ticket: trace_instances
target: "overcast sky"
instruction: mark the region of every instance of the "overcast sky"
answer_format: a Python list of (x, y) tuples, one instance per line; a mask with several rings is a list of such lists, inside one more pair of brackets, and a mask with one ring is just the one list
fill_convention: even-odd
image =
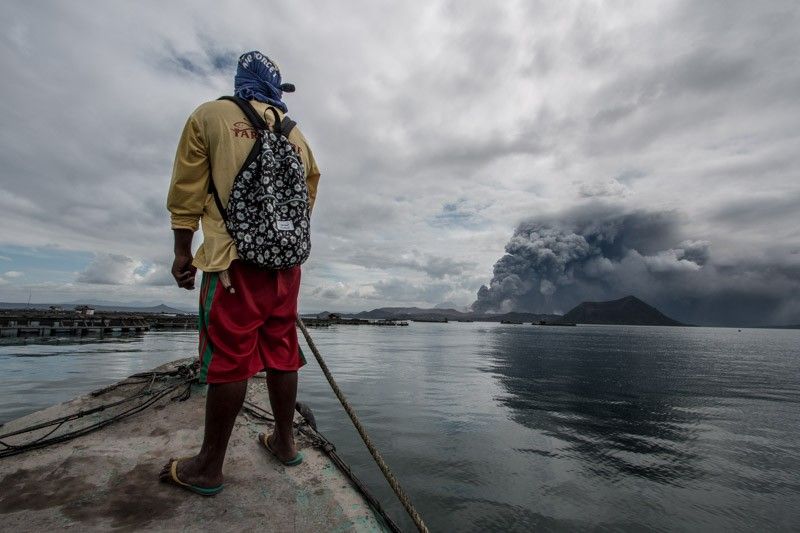
[[(622, 255), (640, 254), (651, 287), (665, 270), (704, 272), (703, 285), (726, 286), (752, 282), (750, 296), (769, 293), (775, 321), (800, 321), (800, 182), (798, 176), (800, 145), (800, 9), (797, 2), (614, 2), (285, 2), (268, 9), (265, 2), (12, 2), (0, 6), (0, 139), (0, 300), (46, 302), (91, 299), (169, 303), (192, 309), (197, 295), (173, 287), (168, 272), (172, 248), (165, 200), (176, 143), (186, 118), (199, 103), (230, 93), (237, 55), (258, 48), (280, 63), (284, 79), (298, 88), (284, 99), (312, 146), (323, 175), (312, 223), (313, 253), (303, 272), (302, 311), (368, 309), (388, 305), (470, 305), (493, 278), (493, 269), (516, 230), (544, 224), (567, 235), (584, 235), (574, 224), (588, 212), (627, 221), (639, 216), (668, 219), (670, 240), (653, 249), (633, 248)], [(558, 298), (558, 290), (534, 280), (541, 310), (563, 311), (573, 300)], [(496, 307), (525, 307), (524, 303), (497, 294)], [(688, 248), (702, 248), (702, 261), (683, 255)]]

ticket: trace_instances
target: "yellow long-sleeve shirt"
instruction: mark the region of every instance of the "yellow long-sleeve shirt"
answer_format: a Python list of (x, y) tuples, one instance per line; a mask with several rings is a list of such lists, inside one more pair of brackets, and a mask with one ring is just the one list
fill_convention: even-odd
[[(171, 225), (173, 229), (188, 229), (194, 231), (198, 230), (198, 222), (202, 223), (204, 239), (195, 255), (193, 264), (202, 271), (213, 272), (226, 270), (232, 261), (238, 258), (235, 244), (228, 233), (212, 196), (208, 194), (209, 178), (213, 174), (214, 183), (223, 205), (227, 204), (233, 181), (253, 146), (256, 133), (236, 104), (230, 101), (211, 101), (201, 105), (189, 117), (178, 144), (167, 202), (167, 207), (171, 215)], [(309, 194), (309, 208), (313, 209), (320, 173), (311, 150), (298, 126), (289, 134), (289, 141), (298, 148), (305, 171)], [(269, 105), (256, 101), (250, 101), (257, 113), (272, 127), (274, 119)], [(275, 108), (281, 118), (284, 113)]]

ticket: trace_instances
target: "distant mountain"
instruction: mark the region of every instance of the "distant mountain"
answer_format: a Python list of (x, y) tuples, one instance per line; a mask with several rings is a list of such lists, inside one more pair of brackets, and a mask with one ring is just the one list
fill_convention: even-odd
[(94, 306), (96, 311), (123, 312), (131, 312), (163, 314), (194, 314), (194, 312), (175, 308), (162, 304), (150, 307), (143, 307), (120, 305), (100, 305)]
[(679, 326), (683, 324), (667, 316), (634, 296), (627, 296), (617, 300), (602, 302), (583, 302), (565, 314), (563, 318), (566, 321), (587, 324), (645, 325)]
[(194, 312), (175, 308), (162, 304), (146, 307), (132, 305), (107, 303), (106, 305), (95, 305), (90, 301), (78, 303), (40, 303), (34, 304), (20, 303), (0, 302), (0, 309), (10, 310), (13, 309), (24, 309), (47, 310), (52, 306), (56, 306), (67, 311), (74, 309), (77, 305), (89, 305), (94, 308), (97, 312), (121, 312), (134, 313), (157, 314), (193, 314)]
[(404, 318), (436, 318), (447, 317), (448, 319), (457, 317), (461, 318), (466, 314), (454, 309), (430, 308), (406, 307), (384, 307), (345, 316), (356, 318), (371, 319)]
[[(499, 322), (506, 320), (524, 322), (537, 322), (543, 320), (550, 321), (562, 319), (560, 315), (519, 312), (513, 312), (498, 314), (464, 312), (452, 309), (406, 307), (384, 307), (352, 314), (341, 313), (340, 316), (348, 318), (373, 319), (424, 320), (439, 320), (445, 318), (452, 321), (465, 320), (491, 322)], [(325, 312), (317, 316), (324, 318)]]
[(132, 308), (152, 308), (160, 305), (164, 302), (149, 300), (150, 301), (140, 300), (129, 301), (124, 303), (115, 301), (99, 299), (90, 299), (75, 300), (67, 302), (63, 302), (61, 306), (68, 306), (89, 305), (96, 308), (105, 307), (120, 307), (120, 306)]

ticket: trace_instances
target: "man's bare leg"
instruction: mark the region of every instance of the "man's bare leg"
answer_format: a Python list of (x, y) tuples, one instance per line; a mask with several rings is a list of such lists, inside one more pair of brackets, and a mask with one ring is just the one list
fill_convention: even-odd
[[(222, 469), (229, 439), (237, 416), (243, 404), (247, 389), (247, 380), (237, 382), (209, 385), (206, 405), (204, 438), (200, 452), (194, 457), (180, 461), (177, 472), (179, 479), (185, 483), (202, 487), (212, 487), (220, 485), (223, 481)], [(162, 480), (170, 480), (170, 461), (165, 466), (159, 475)]]
[(275, 431), (269, 438), (269, 444), (281, 461), (287, 461), (293, 459), (297, 454), (293, 433), (293, 420), (297, 391), (298, 376), (296, 371), (289, 372), (267, 369), (267, 380), (270, 402), (275, 420)]

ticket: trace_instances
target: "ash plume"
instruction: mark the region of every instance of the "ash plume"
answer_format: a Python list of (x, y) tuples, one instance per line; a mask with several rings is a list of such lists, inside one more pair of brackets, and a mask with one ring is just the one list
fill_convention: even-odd
[(714, 263), (711, 243), (686, 236), (680, 214), (674, 211), (644, 211), (620, 212), (607, 206), (596, 206), (567, 212), (556, 218), (527, 220), (519, 224), (505, 248), (505, 255), (494, 264), (492, 282), (481, 287), (471, 308), (477, 312), (525, 311), (543, 313), (564, 313), (581, 302), (616, 299), (629, 294), (636, 295), (676, 319), (687, 323), (731, 325), (781, 324), (800, 320), (800, 269), (796, 265), (777, 262), (766, 264), (753, 259), (742, 259), (735, 263)]

